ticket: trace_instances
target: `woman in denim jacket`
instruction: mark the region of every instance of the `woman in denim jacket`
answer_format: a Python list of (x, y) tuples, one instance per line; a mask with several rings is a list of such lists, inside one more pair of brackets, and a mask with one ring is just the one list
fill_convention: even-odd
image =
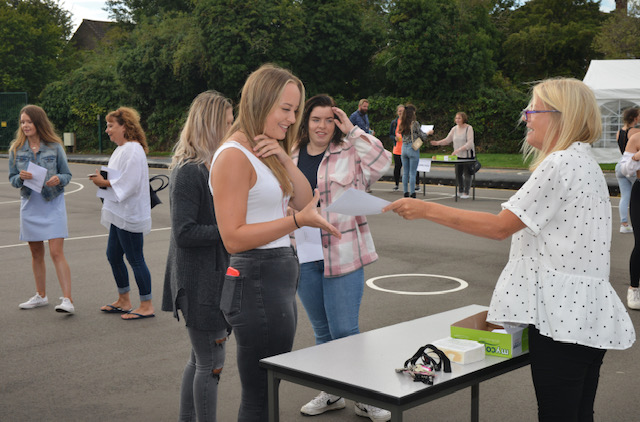
[[(23, 309), (31, 309), (49, 304), (46, 292), (46, 273), (44, 240), (48, 240), (51, 258), (54, 264), (63, 295), (61, 304), (55, 307), (57, 312), (74, 313), (74, 307), (71, 295), (71, 283), (70, 270), (63, 251), (63, 241), (68, 235), (66, 210), (63, 192), (72, 177), (61, 141), (43, 109), (34, 105), (27, 105), (20, 111), (20, 124), (15, 139), (10, 146), (9, 165), (9, 179), (13, 187), (20, 188), (21, 198), (20, 221), (20, 240), (29, 242), (37, 293), (27, 301), (18, 306)], [(37, 192), (24, 185), (24, 181), (32, 179), (33, 175), (27, 170), (30, 163), (43, 167), (47, 170), (41, 192)]]

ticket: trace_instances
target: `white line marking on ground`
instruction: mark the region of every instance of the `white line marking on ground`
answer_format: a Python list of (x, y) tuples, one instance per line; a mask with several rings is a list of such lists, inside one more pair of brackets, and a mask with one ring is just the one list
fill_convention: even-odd
[[(103, 237), (107, 237), (110, 235), (107, 233), (104, 234), (87, 236), (82, 236), (70, 238), (66, 238), (65, 241), (76, 240), (82, 240), (98, 238)], [(23, 243), (16, 244), (10, 245), (0, 245), (0, 249), (9, 248), (15, 247), (28, 246), (28, 245), (27, 241)], [(162, 231), (170, 230), (172, 228), (170, 227), (164, 227), (166, 228), (162, 228), (152, 229), (151, 232)]]
[[(84, 189), (84, 185), (81, 184), (77, 182), (70, 182), (69, 185), (73, 184), (79, 186), (75, 189), (70, 191), (65, 190), (64, 196), (74, 193), (78, 192)], [(0, 202), (0, 205), (7, 204), (15, 203), (19, 203), (22, 201), (20, 200), (13, 200), (11, 201), (6, 201)]]
[[(396, 274), (394, 275), (388, 275), (371, 278), (366, 281), (367, 286), (373, 289), (384, 292), (403, 295), (437, 295), (450, 293), (468, 288), (468, 283), (460, 278), (441, 275), (429, 274)], [(380, 287), (375, 284), (375, 281), (388, 278), (399, 278), (402, 277), (426, 277), (443, 278), (455, 281), (460, 285), (453, 289), (430, 292), (402, 291), (398, 290), (385, 289)]]

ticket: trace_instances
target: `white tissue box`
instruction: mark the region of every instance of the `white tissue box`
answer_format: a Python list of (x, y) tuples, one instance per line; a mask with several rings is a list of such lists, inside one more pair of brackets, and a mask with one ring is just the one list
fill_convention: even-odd
[(475, 341), (448, 337), (434, 342), (432, 344), (445, 353), (448, 358), (453, 362), (461, 364), (467, 364), (483, 360), (485, 357), (485, 349), (484, 345)]

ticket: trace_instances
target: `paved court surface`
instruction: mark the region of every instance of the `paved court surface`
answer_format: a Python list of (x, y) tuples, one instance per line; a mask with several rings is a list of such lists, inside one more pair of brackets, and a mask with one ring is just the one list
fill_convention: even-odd
[[(61, 292), (51, 263), (47, 258), (49, 306), (32, 310), (20, 310), (17, 305), (35, 293), (28, 247), (19, 241), (19, 193), (7, 181), (7, 159), (0, 159), (0, 251), (2, 258), (0, 323), (0, 421), (176, 421), (181, 373), (189, 353), (189, 343), (184, 325), (159, 309), (170, 229), (167, 189), (159, 194), (164, 203), (152, 210), (153, 230), (145, 239), (145, 254), (152, 274), (156, 319), (123, 322), (118, 316), (101, 313), (99, 307), (116, 299), (115, 285), (105, 256), (107, 232), (99, 223), (100, 202), (95, 196), (95, 187), (84, 176), (97, 166), (86, 164), (70, 164), (74, 175), (66, 196), (70, 232), (65, 244), (65, 252), (71, 268), (76, 315), (66, 316), (53, 311)], [(380, 260), (365, 268), (366, 279), (386, 275), (398, 275), (376, 282), (383, 288), (417, 292), (434, 292), (456, 288), (458, 283), (438, 276), (458, 277), (469, 283), (467, 289), (442, 295), (404, 295), (382, 292), (366, 287), (361, 310), (361, 330), (365, 331), (471, 304), (488, 305), (494, 285), (508, 257), (509, 241), (490, 241), (455, 232), (428, 222), (405, 222), (392, 213), (369, 218)], [(640, 354), (637, 345), (630, 350), (607, 352), (596, 404), (596, 421), (636, 421), (640, 408), (633, 396), (639, 385)], [(536, 421), (536, 406), (529, 370), (524, 368), (481, 384), (480, 393), (480, 415), (482, 421)], [(281, 386), (281, 421), (365, 421), (353, 413), (353, 403), (348, 401), (346, 409), (311, 418), (300, 416), (299, 408), (317, 393), (309, 389), (284, 382)], [(405, 412), (405, 421), (463, 421), (469, 419), (470, 390), (465, 390)], [(427, 186), (427, 195), (420, 198), (458, 207), (496, 213), (513, 191), (478, 189), (476, 201), (452, 201), (453, 188), (448, 186)], [(235, 360), (235, 341), (228, 344), (227, 359), (220, 386), (218, 415), (220, 421), (236, 421), (240, 388)], [(615, 289), (624, 299), (628, 281), (628, 259), (633, 243), (632, 236), (618, 233), (617, 198), (611, 198), (614, 209), (611, 278)], [(294, 349), (312, 346), (314, 342), (312, 330), (301, 305)], [(374, 194), (389, 201), (402, 195), (391, 191), (392, 183), (380, 182), (373, 186)], [(636, 327), (640, 326), (640, 312), (631, 312)], [(151, 174), (167, 174), (166, 170), (153, 168)], [(428, 274), (420, 278), (401, 274)], [(407, 349), (407, 359), (416, 351)]]

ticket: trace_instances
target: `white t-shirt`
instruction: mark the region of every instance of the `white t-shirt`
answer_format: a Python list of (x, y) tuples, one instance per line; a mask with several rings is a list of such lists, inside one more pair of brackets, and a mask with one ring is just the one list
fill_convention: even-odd
[(101, 224), (110, 229), (111, 224), (119, 228), (130, 232), (148, 234), (151, 229), (151, 215), (148, 166), (144, 149), (138, 142), (126, 142), (114, 150), (108, 162), (108, 167), (117, 170), (121, 173), (119, 178), (115, 179), (108, 178), (111, 186), (106, 189), (112, 189), (116, 200), (104, 199), (101, 216)]
[(562, 342), (575, 343), (602, 349), (627, 349), (635, 340), (635, 331), (627, 311), (609, 282), (611, 226), (611, 209), (607, 184), (601, 170), (592, 155), (588, 144), (575, 142), (567, 150), (552, 153), (538, 166), (529, 179), (502, 207), (514, 213), (527, 227), (513, 235), (509, 260), (498, 281), (493, 294), (487, 319), (497, 323), (522, 323), (535, 325), (541, 334)]
[[(243, 152), (247, 157), (254, 168), (256, 175), (256, 183), (249, 191), (246, 216), (245, 220), (247, 224), (261, 223), (276, 220), (285, 217), (289, 199), (288, 195), (285, 197), (278, 181), (270, 169), (258, 158), (239, 143), (235, 141), (229, 140), (221, 145), (216, 152), (212, 160), (211, 168), (222, 151), (228, 148), (236, 148)], [(282, 237), (257, 248), (258, 249), (266, 249), (282, 247), (289, 247), (291, 242), (288, 234)], [(209, 186), (212, 193), (211, 185), (209, 180)]]

